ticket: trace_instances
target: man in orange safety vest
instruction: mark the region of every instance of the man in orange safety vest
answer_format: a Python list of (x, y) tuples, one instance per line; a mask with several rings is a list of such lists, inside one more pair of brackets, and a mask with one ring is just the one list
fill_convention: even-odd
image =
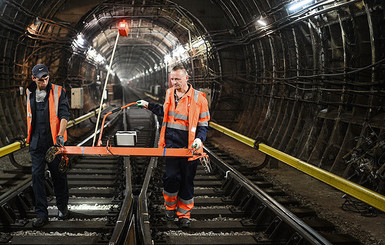
[(58, 219), (64, 219), (68, 218), (69, 212), (67, 207), (69, 198), (68, 189), (67, 177), (65, 173), (61, 173), (58, 168), (60, 161), (58, 156), (52, 163), (47, 163), (45, 159), (46, 152), (52, 145), (57, 144), (63, 145), (67, 138), (66, 128), (70, 114), (69, 111), (68, 102), (65, 91), (61, 86), (53, 84), (49, 82), (49, 72), (47, 67), (41, 63), (32, 68), (32, 79), (33, 81), (27, 89), (27, 131), (28, 129), (27, 143), (29, 143), (30, 154), (32, 163), (32, 182), (35, 199), (35, 212), (37, 217), (32, 224), (34, 228), (39, 228), (48, 223), (48, 205), (46, 195), (45, 167), (48, 166), (54, 187), (54, 191), (56, 198), (56, 205), (58, 208)]
[[(210, 117), (207, 100), (204, 93), (194, 89), (188, 81), (189, 76), (183, 66), (175, 66), (170, 73), (170, 79), (172, 87), (167, 90), (164, 104), (149, 103), (143, 100), (137, 102), (139, 107), (144, 107), (150, 110), (158, 116), (163, 116), (163, 120), (159, 142), (159, 147), (172, 148), (188, 148), (192, 147), (199, 152), (203, 152), (203, 147), (202, 143), (206, 138)], [(190, 214), (194, 204), (194, 186), (193, 181), (195, 176), (198, 163), (197, 157), (186, 159), (187, 158), (166, 157), (166, 170), (163, 177), (163, 193), (166, 209), (166, 219), (173, 220), (177, 216), (181, 228), (186, 228), (190, 227)]]

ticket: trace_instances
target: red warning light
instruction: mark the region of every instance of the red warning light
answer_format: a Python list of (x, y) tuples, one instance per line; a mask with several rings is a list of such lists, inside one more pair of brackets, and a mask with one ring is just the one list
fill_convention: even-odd
[(118, 27), (119, 33), (121, 36), (128, 36), (128, 30), (129, 32), (128, 23), (127, 24), (126, 20), (122, 20), (122, 21), (118, 23)]

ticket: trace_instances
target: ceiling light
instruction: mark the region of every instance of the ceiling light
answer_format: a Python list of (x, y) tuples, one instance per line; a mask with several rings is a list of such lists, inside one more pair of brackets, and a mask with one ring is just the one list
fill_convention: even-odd
[(172, 52), (173, 56), (174, 57), (178, 57), (185, 53), (186, 51), (183, 46), (179, 46)]
[(303, 1), (298, 1), (290, 5), (289, 6), (288, 10), (291, 11), (293, 11), (305, 6), (306, 5), (311, 3), (315, 0), (301, 0)]
[(169, 63), (171, 60), (171, 56), (169, 55), (165, 55), (164, 57), (164, 61), (165, 63)]
[(94, 59), (95, 59), (96, 62), (99, 63), (103, 64), (104, 62), (104, 57), (99, 54), (97, 54)]
[(34, 25), (38, 26), (39, 24), (40, 26), (41, 22), (37, 16), (34, 22)]
[(193, 46), (195, 48), (199, 47), (200, 46), (206, 42), (202, 39), (197, 42), (193, 43), (192, 47)]
[(266, 26), (267, 24), (264, 20), (260, 19), (256, 21), (258, 22), (257, 23), (262, 26)]
[(83, 46), (85, 43), (85, 41), (81, 34), (79, 34), (78, 33), (76, 42), (81, 46)]

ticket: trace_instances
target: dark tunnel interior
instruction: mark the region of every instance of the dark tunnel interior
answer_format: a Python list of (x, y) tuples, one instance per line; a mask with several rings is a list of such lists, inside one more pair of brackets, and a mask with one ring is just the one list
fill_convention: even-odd
[[(356, 171), (370, 171), (380, 169), (376, 174), (385, 177), (385, 145), (384, 141), (385, 115), (385, 27), (384, 0), (319, 0), (307, 1), (305, 6), (293, 6), (301, 1), (265, 0), (172, 0), (107, 0), (103, 1), (87, 0), (80, 1), (72, 0), (2, 0), (0, 4), (0, 51), (0, 147), (11, 143), (13, 139), (26, 136), (25, 89), (31, 81), (31, 68), (39, 62), (49, 66), (51, 79), (68, 90), (80, 87), (84, 88), (84, 108), (71, 111), (75, 115), (81, 115), (96, 107), (100, 98), (117, 34), (117, 24), (124, 19), (129, 25), (129, 34), (119, 38), (111, 69), (108, 84), (118, 84), (150, 92), (162, 97), (169, 85), (167, 75), (171, 66), (182, 62), (191, 76), (190, 82), (208, 95), (212, 120), (253, 139), (262, 138), (270, 145), (286, 153), (348, 179)], [(358, 153), (370, 149), (368, 156), (362, 157)], [(375, 190), (381, 192), (380, 187), (374, 186)]]

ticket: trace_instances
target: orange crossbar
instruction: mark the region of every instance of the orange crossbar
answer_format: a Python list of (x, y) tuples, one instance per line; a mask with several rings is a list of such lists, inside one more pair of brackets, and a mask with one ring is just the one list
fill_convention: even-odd
[(138, 156), (161, 157), (193, 157), (194, 153), (192, 149), (180, 148), (146, 148), (124, 147), (93, 147), (71, 146), (65, 146), (63, 147), (58, 147), (58, 152), (55, 154), (74, 155), (90, 155), (109, 156), (113, 155), (120, 156)]

